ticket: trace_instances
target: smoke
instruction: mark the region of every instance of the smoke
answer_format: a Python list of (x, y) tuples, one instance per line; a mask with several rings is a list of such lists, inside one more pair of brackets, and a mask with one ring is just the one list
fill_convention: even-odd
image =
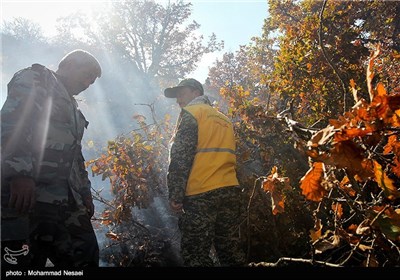
[[(119, 58), (110, 56), (106, 52), (89, 50), (97, 57), (101, 64), (103, 70), (102, 77), (84, 92), (77, 96), (79, 107), (89, 122), (89, 126), (84, 135), (83, 142), (83, 153), (86, 160), (94, 159), (106, 151), (107, 142), (114, 139), (119, 135), (128, 133), (134, 129), (138, 129), (138, 125), (132, 117), (136, 114), (145, 115), (147, 122), (152, 123), (153, 113), (161, 121), (166, 113), (170, 114), (172, 123), (179, 113), (173, 101), (164, 97), (161, 89), (150, 85), (146, 87), (145, 83), (133, 75), (129, 63), (122, 63)], [(21, 42), (9, 36), (3, 36), (1, 105), (5, 102), (7, 93), (7, 84), (11, 79), (14, 73), (35, 63), (42, 64), (55, 71), (61, 58), (71, 50), (58, 46), (50, 46), (45, 43)], [(149, 209), (132, 209), (133, 218), (147, 227), (151, 236), (155, 237), (154, 242), (160, 242), (163, 252), (169, 255), (164, 265), (175, 265), (180, 263), (179, 256), (179, 232), (177, 226), (177, 219), (169, 211), (166, 198), (155, 198)], [(93, 187), (96, 191), (103, 189), (101, 195), (106, 199), (112, 199), (109, 180), (102, 181), (100, 176), (90, 177)], [(107, 227), (94, 223), (96, 236), (102, 253), (109, 241), (105, 236), (108, 231)], [(104, 204), (95, 200), (96, 213), (97, 217), (104, 209)], [(110, 266), (110, 264), (102, 260), (100, 266)], [(144, 104), (151, 104), (155, 111), (151, 112), (150, 107)]]

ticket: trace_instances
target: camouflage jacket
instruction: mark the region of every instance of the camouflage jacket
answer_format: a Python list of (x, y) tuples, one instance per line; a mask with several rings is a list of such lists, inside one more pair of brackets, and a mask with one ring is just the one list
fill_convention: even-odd
[[(91, 195), (90, 191), (91, 185), (84, 164), (81, 143), (84, 131), (88, 124), (85, 118), (78, 108), (76, 100), (70, 95), (57, 77), (56, 73), (39, 64), (35, 64), (16, 73), (8, 85), (8, 93), (7, 98), (1, 110), (1, 165), (2, 199), (6, 196), (9, 191), (8, 183), (11, 178), (20, 176), (31, 177), (36, 181), (36, 197), (38, 201), (56, 204), (72, 201), (81, 203), (83, 198)], [(74, 200), (70, 199), (72, 194)]]
[[(169, 193), (169, 199), (173, 200), (178, 203), (182, 203), (185, 196), (186, 187), (196, 153), (198, 141), (198, 127), (197, 120), (187, 111), (183, 108), (180, 113), (176, 128), (176, 132), (172, 140), (172, 145), (170, 151), (170, 161), (167, 176), (167, 182)], [(188, 105), (201, 104), (211, 104), (207, 96), (202, 95), (191, 101)]]

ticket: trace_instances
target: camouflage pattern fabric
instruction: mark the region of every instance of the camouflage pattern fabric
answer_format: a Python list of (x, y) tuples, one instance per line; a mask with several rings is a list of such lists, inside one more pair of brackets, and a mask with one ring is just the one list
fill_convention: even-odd
[(70, 96), (62, 84), (56, 77), (55, 73), (38, 64), (34, 65), (15, 74), (8, 86), (8, 95), (1, 111), (1, 164), (2, 192), (8, 192), (7, 182), (11, 177), (24, 176), (34, 178), (37, 185), (37, 201), (55, 204), (60, 204), (68, 202), (68, 185), (74, 197), (90, 195), (90, 183), (84, 165), (84, 160), (82, 155), (81, 140), (83, 136), (84, 130), (88, 123), (78, 108), (75, 99)]
[(184, 212), (180, 218), (179, 225), (181, 232), (181, 251), (185, 266), (196, 267), (200, 266), (205, 267), (214, 266), (215, 264), (210, 256), (210, 250), (213, 243), (215, 248), (220, 266), (241, 266), (245, 264), (245, 257), (244, 252), (239, 243), (239, 224), (243, 213), (241, 205), (241, 189), (238, 186), (234, 187), (227, 187), (221, 188), (197, 195), (189, 196), (185, 197), (184, 204)]
[[(20, 240), (29, 238), (37, 228), (42, 228), (38, 213), (48, 213), (37, 208), (47, 204), (49, 213), (45, 217), (52, 223), (57, 225), (57, 232), (63, 232), (59, 225), (65, 226), (64, 233), (68, 233), (77, 249), (82, 240), (90, 240), (89, 245), (94, 250), (88, 250), (87, 254), (97, 250), (97, 242), (90, 221), (82, 201), (91, 196), (91, 185), (84, 164), (81, 143), (84, 131), (88, 124), (85, 118), (78, 108), (76, 100), (70, 96), (54, 72), (39, 64), (34, 64), (16, 73), (8, 85), (8, 96), (1, 110), (1, 193), (2, 241)], [(13, 209), (7, 208), (10, 192), (10, 179), (16, 177), (29, 177), (34, 179), (36, 184), (36, 203), (35, 214), (25, 215), (20, 215)], [(94, 252), (90, 258), (98, 259), (98, 253)], [(66, 209), (63, 218), (59, 216)], [(81, 261), (62, 260), (77, 263)], [(55, 245), (59, 249), (65, 245)], [(58, 210), (50, 210), (55, 206)], [(85, 244), (81, 250), (86, 250)], [(65, 237), (65, 244), (69, 242)]]
[(173, 159), (170, 163), (168, 170), (167, 176), (169, 195), (169, 199), (176, 201), (178, 203), (182, 203), (185, 196), (185, 190), (191, 169), (196, 153), (198, 137), (197, 122), (195, 118), (190, 113), (183, 109), (178, 119), (177, 130), (174, 140), (174, 145), (172, 145), (170, 153), (170, 158)]
[(99, 250), (97, 240), (85, 207), (73, 205), (67, 206), (61, 206), (38, 202), (33, 213), (30, 214), (30, 228), (31, 232), (29, 242), (13, 241), (2, 241), (2, 256), (4, 256), (4, 248), (8, 248), (15, 252), (21, 249), (24, 244), (28, 245), (28, 253), (24, 256), (20, 255), (15, 257), (16, 264), (12, 265), (2, 259), (2, 267), (13, 268), (24, 266), (35, 267), (44, 267), (48, 257), (54, 265), (62, 267), (97, 267), (99, 259)]
[[(239, 228), (241, 217), (241, 191), (239, 186), (229, 186), (221, 187), (194, 195), (185, 195), (188, 182), (193, 166), (197, 151), (199, 138), (199, 126), (195, 117), (187, 110), (183, 108), (178, 119), (176, 133), (171, 141), (170, 162), (167, 177), (167, 181), (169, 193), (169, 199), (177, 203), (183, 203), (183, 212), (179, 220), (179, 226), (181, 233), (181, 253), (185, 266), (193, 267), (200, 266), (204, 267), (217, 265), (224, 266), (241, 266), (245, 264), (245, 255), (239, 243)], [(194, 99), (187, 105), (206, 104), (211, 105), (207, 96), (202, 95)], [(209, 254), (213, 244), (219, 261), (215, 264)], [(209, 162), (203, 162), (205, 166)]]

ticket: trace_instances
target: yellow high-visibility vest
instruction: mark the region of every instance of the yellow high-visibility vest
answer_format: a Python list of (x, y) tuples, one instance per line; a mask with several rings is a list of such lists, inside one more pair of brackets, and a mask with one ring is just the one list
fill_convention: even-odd
[(198, 127), (198, 146), (189, 178), (186, 189), (186, 196), (198, 194), (223, 187), (239, 185), (236, 175), (236, 169), (235, 140), (233, 126), (230, 120), (224, 115), (212, 107), (206, 104), (197, 104), (187, 106), (183, 108), (193, 115), (197, 121)]

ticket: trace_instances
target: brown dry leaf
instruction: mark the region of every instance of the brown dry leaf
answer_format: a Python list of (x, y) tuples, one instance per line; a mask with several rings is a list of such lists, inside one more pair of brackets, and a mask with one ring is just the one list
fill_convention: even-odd
[(391, 139), (392, 141), (386, 145), (391, 145), (391, 149), (393, 153), (396, 156), (394, 156), (391, 168), (391, 170), (399, 179), (400, 177), (400, 143), (395, 135), (391, 135), (393, 136), (389, 137), (389, 141)]
[(354, 176), (358, 174), (362, 178), (368, 178), (373, 176), (373, 171), (369, 167), (368, 159), (364, 158), (362, 149), (357, 146), (354, 142), (350, 141), (344, 141), (336, 144), (330, 151), (330, 157), (323, 160), (324, 163), (330, 165), (335, 166), (338, 168), (346, 168), (350, 175)]
[(399, 179), (400, 177), (400, 160), (398, 156), (397, 155), (393, 162), (393, 165), (391, 170)]
[(386, 90), (383, 85), (382, 83), (378, 83), (375, 96), (371, 103), (370, 107), (372, 108), (375, 113), (375, 117), (383, 120), (387, 123), (391, 117), (392, 117), (393, 113), (389, 106), (388, 96)]
[(275, 166), (273, 166), (271, 170), (271, 172), (265, 180), (263, 180), (262, 185), (263, 188), (265, 192), (269, 191), (273, 191), (275, 187), (275, 185), (273, 183), (273, 178), (276, 178), (278, 176), (277, 171), (277, 167)]
[(349, 244), (353, 244), (355, 245), (359, 243), (360, 242), (360, 238), (356, 235), (354, 234), (357, 227), (357, 225), (352, 224), (352, 225), (348, 227), (348, 232), (342, 228), (338, 228), (336, 229), (337, 235), (339, 235), (341, 239), (342, 239), (349, 243)]
[(342, 217), (343, 213), (343, 208), (341, 204), (339, 203), (334, 203), (336, 202), (332, 203), (331, 209), (334, 211), (338, 219), (340, 219)]
[(371, 220), (367, 219), (363, 221), (362, 221), (358, 226), (356, 230), (356, 234), (361, 235), (369, 235), (371, 232), (370, 221)]
[(339, 119), (330, 119), (329, 121), (329, 125), (333, 126), (336, 129), (338, 129), (343, 126), (343, 125), (347, 123), (347, 120), (342, 117), (344, 116), (340, 116)]
[(107, 238), (109, 238), (113, 240), (119, 240), (119, 236), (116, 234), (112, 232), (108, 232), (105, 234)]
[(356, 171), (361, 169), (361, 162), (363, 158), (361, 149), (357, 145), (351, 141), (341, 142), (336, 144), (330, 151), (331, 155), (330, 160), (327, 164), (336, 166), (339, 168), (346, 168), (351, 169)]
[(318, 254), (325, 252), (327, 250), (335, 248), (340, 244), (340, 238), (338, 235), (334, 234), (329, 237), (329, 238), (317, 240), (313, 245), (315, 250), (315, 253)]
[(283, 191), (290, 188), (289, 178), (285, 177), (279, 177), (278, 170), (276, 166), (274, 166), (271, 171), (271, 173), (262, 183), (263, 190), (267, 192), (270, 192), (271, 196), (272, 204), (272, 213), (275, 215), (279, 213), (284, 213), (284, 206), (285, 196)]
[(393, 151), (393, 147), (396, 145), (397, 141), (397, 137), (396, 135), (392, 135), (388, 137), (388, 141), (386, 145), (384, 147), (383, 154), (388, 154)]
[(323, 228), (320, 219), (315, 219), (315, 221), (314, 228), (310, 230), (310, 237), (312, 242), (316, 241), (317, 240), (321, 237), (322, 229)]
[(400, 109), (396, 109), (398, 110), (395, 110), (393, 115), (390, 121), (389, 120), (389, 125), (393, 127), (400, 127)]
[(362, 251), (373, 250), (373, 247), (367, 245), (361, 244), (359, 244), (358, 248), (362, 250)]
[(277, 215), (279, 213), (283, 213), (284, 211), (284, 197), (282, 197), (282, 195), (275, 193), (272, 196), (271, 194), (272, 206), (272, 211), (273, 215)]
[(346, 192), (349, 196), (354, 197), (356, 194), (355, 190), (352, 187), (349, 179), (346, 175), (342, 180), (339, 185), (340, 188)]
[(377, 207), (379, 206), (373, 207), (373, 212), (374, 210), (375, 214), (380, 214), (373, 225), (374, 226), (378, 226), (381, 231), (390, 239), (396, 242), (400, 242), (400, 209), (394, 209), (391, 207), (385, 210), (383, 214), (381, 212), (384, 206), (379, 207)]
[(377, 161), (373, 161), (374, 165), (375, 180), (378, 184), (381, 189), (385, 191), (384, 192), (388, 199), (393, 200), (400, 197), (400, 192), (396, 187), (392, 179), (390, 179), (386, 173), (382, 168), (382, 167)]
[(105, 225), (109, 225), (113, 223), (112, 222), (110, 219), (104, 219), (106, 220), (101, 220), (101, 224)]
[(338, 132), (334, 135), (334, 141), (335, 143), (343, 141), (351, 140), (357, 137), (362, 137), (367, 135), (370, 134), (375, 131), (375, 128), (371, 126), (367, 126), (369, 127), (356, 128), (358, 127), (344, 128)]
[(358, 170), (357, 174), (355, 175), (355, 179), (360, 182), (364, 182), (370, 179), (374, 176), (374, 172), (373, 161), (370, 159), (364, 158), (361, 163), (361, 170)]
[(355, 233), (357, 228), (359, 227), (355, 224), (351, 224), (348, 228), (349, 232), (351, 232)]
[(143, 115), (139, 114), (135, 114), (131, 117), (134, 119), (138, 122), (144, 122), (146, 119), (147, 118)]
[(300, 181), (300, 187), (302, 190), (302, 194), (308, 199), (314, 201), (321, 201), (323, 196), (326, 194), (326, 190), (320, 185), (322, 181), (325, 176), (324, 163), (320, 162), (314, 162), (312, 166), (305, 175)]
[(388, 104), (390, 108), (392, 111), (396, 111), (400, 109), (400, 94), (396, 94), (388, 96)]

